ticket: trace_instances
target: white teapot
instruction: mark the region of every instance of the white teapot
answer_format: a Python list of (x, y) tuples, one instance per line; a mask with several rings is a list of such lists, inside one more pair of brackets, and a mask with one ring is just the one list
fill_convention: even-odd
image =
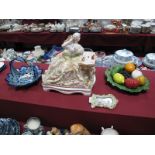
[(101, 131), (102, 129), (101, 134), (102, 135), (119, 135), (118, 131), (113, 128), (113, 126), (110, 127), (112, 128), (107, 128), (101, 127)]

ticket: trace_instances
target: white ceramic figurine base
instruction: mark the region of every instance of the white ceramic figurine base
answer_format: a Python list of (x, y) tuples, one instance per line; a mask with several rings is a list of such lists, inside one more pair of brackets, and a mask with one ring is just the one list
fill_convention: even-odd
[[(78, 88), (71, 88), (59, 87), (50, 85), (42, 84), (44, 92), (45, 91), (49, 91), (54, 90), (64, 94), (69, 94), (80, 93), (86, 96), (90, 96), (92, 91), (92, 89), (88, 89)], [(96, 81), (96, 77), (94, 75), (94, 84), (92, 85), (94, 85)]]

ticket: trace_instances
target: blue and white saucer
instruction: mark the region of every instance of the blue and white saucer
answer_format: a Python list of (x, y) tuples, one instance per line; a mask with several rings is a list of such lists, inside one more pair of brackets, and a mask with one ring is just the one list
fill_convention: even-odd
[[(102, 67), (106, 67), (109, 68), (119, 64), (121, 64), (123, 65), (129, 62), (125, 62), (117, 60), (114, 58), (114, 55), (107, 55), (109, 56), (105, 56), (102, 60)], [(135, 56), (133, 56), (132, 62), (137, 65), (137, 67), (141, 66), (142, 64), (142, 63), (141, 59)]]
[(113, 58), (116, 63), (124, 65), (125, 64), (131, 62), (137, 65), (138, 67), (142, 65), (142, 61), (140, 60), (141, 59), (135, 56), (133, 56), (132, 59), (132, 61), (126, 62), (119, 60), (117, 60), (114, 56)]

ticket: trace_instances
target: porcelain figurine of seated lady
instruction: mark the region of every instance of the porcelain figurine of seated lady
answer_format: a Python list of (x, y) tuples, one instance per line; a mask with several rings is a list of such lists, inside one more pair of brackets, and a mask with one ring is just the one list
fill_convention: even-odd
[(68, 37), (61, 46), (64, 48), (64, 51), (53, 58), (51, 63), (48, 68), (42, 76), (42, 82), (43, 88), (45, 91), (54, 90), (67, 94), (78, 93), (82, 93), (85, 95), (90, 95), (91, 93), (92, 88), (95, 82), (95, 53), (93, 52), (88, 52), (84, 51), (84, 48), (78, 43), (80, 40), (80, 33), (74, 33), (74, 34)]

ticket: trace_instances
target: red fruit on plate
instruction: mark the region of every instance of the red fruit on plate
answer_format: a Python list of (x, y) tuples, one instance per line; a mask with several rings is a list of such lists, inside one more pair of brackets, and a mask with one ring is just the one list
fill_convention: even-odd
[(136, 79), (131, 78), (127, 78), (125, 81), (125, 86), (129, 88), (137, 88), (139, 85), (139, 81)]

